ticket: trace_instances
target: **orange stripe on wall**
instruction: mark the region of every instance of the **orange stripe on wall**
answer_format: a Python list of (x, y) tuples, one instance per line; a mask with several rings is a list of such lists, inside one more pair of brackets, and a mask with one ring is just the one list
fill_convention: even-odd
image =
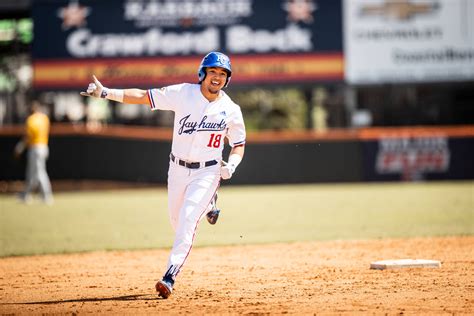
[(436, 136), (455, 137), (474, 137), (474, 125), (465, 125), (463, 126), (422, 126), (408, 127), (386, 128), (367, 128), (359, 130), (359, 138), (362, 139), (397, 138), (410, 137), (432, 137)]
[[(474, 137), (474, 125), (465, 125), (463, 126), (442, 126), (396, 127), (352, 129), (330, 129), (324, 132), (308, 131), (271, 131), (249, 132), (247, 136), (247, 143), (273, 143), (296, 142), (331, 141), (346, 140), (377, 140), (381, 138), (428, 137), (454, 137), (459, 138), (470, 137)], [(84, 125), (75, 125), (60, 123), (56, 123), (51, 126), (51, 136), (86, 135), (104, 137), (129, 138), (136, 139), (158, 140), (171, 141), (172, 135), (172, 129), (168, 128), (153, 127), (131, 126), (110, 125), (97, 130), (90, 130)], [(14, 125), (0, 127), (0, 136), (16, 136), (20, 137), (24, 131), (23, 125)]]
[[(196, 82), (200, 58), (190, 58), (184, 57), (169, 59), (162, 58), (138, 59), (110, 59), (39, 61), (34, 61), (34, 87), (39, 88), (62, 88), (83, 87), (89, 83), (92, 73), (109, 85), (131, 84), (152, 86), (184, 82)], [(237, 56), (232, 58), (233, 76), (232, 80), (239, 83), (254, 82), (295, 82), (311, 80), (342, 80), (344, 68), (342, 54), (337, 53), (333, 54), (287, 55), (249, 56)]]

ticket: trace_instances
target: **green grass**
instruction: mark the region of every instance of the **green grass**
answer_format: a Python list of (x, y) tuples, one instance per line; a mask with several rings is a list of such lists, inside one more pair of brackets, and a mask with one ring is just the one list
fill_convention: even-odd
[[(220, 189), (218, 205), (223, 211), (217, 225), (211, 226), (205, 220), (201, 223), (195, 246), (201, 246), (315, 240), (348, 239), (461, 235), (474, 235), (474, 182), (432, 182), (428, 183), (399, 183), (263, 186), (225, 186)], [(147, 189), (66, 193), (56, 193), (54, 206), (46, 206), (37, 201), (30, 205), (19, 204), (13, 196), (0, 195), (0, 256), (89, 251), (98, 250), (162, 248), (171, 246), (174, 238), (168, 219), (166, 190), (162, 188)]]

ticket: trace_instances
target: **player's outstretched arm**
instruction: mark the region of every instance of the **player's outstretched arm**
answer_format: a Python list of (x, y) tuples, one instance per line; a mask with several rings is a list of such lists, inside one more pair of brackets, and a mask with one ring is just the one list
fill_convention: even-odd
[(93, 74), (93, 82), (89, 83), (88, 87), (86, 91), (79, 93), (84, 96), (100, 98), (107, 98), (107, 99), (123, 103), (134, 104), (146, 104), (150, 105), (146, 90), (139, 89), (135, 88), (125, 89), (111, 89), (103, 86), (99, 80)]

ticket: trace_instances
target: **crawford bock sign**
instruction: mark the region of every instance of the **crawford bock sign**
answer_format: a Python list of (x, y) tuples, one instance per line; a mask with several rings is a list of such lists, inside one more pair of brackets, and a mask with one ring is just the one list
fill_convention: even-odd
[[(231, 56), (236, 72), (232, 83), (277, 82), (291, 82), (313, 80), (342, 80), (343, 74), (342, 47), (342, 16), (341, 0), (294, 0), (272, 1), (244, 0), (104, 0), (100, 1), (84, 0), (77, 1), (39, 0), (33, 3), (34, 33), (33, 53), (35, 72), (34, 84), (38, 88), (70, 88), (82, 85), (89, 80), (89, 73), (93, 71), (99, 76), (112, 75), (111, 79), (117, 83), (159, 84), (174, 83), (178, 80), (195, 81), (196, 70), (202, 56), (209, 51), (223, 51)], [(297, 76), (299, 68), (302, 76)], [(301, 59), (305, 64), (296, 62)]]
[(348, 82), (356, 84), (412, 82), (457, 81), (474, 79), (474, 0), (344, 0), (344, 9), (345, 76)]

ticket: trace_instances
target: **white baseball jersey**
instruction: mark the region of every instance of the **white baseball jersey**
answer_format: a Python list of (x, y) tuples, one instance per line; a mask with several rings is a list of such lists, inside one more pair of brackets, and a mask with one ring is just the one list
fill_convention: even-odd
[(211, 160), (221, 160), (225, 137), (228, 138), (230, 146), (245, 144), (246, 133), (242, 114), (239, 106), (233, 102), (225, 92), (221, 91), (217, 100), (210, 102), (202, 95), (199, 84), (184, 83), (156, 89), (151, 89), (147, 91), (152, 110), (170, 110), (175, 112), (172, 151), (176, 157), (191, 162), (203, 162)]

